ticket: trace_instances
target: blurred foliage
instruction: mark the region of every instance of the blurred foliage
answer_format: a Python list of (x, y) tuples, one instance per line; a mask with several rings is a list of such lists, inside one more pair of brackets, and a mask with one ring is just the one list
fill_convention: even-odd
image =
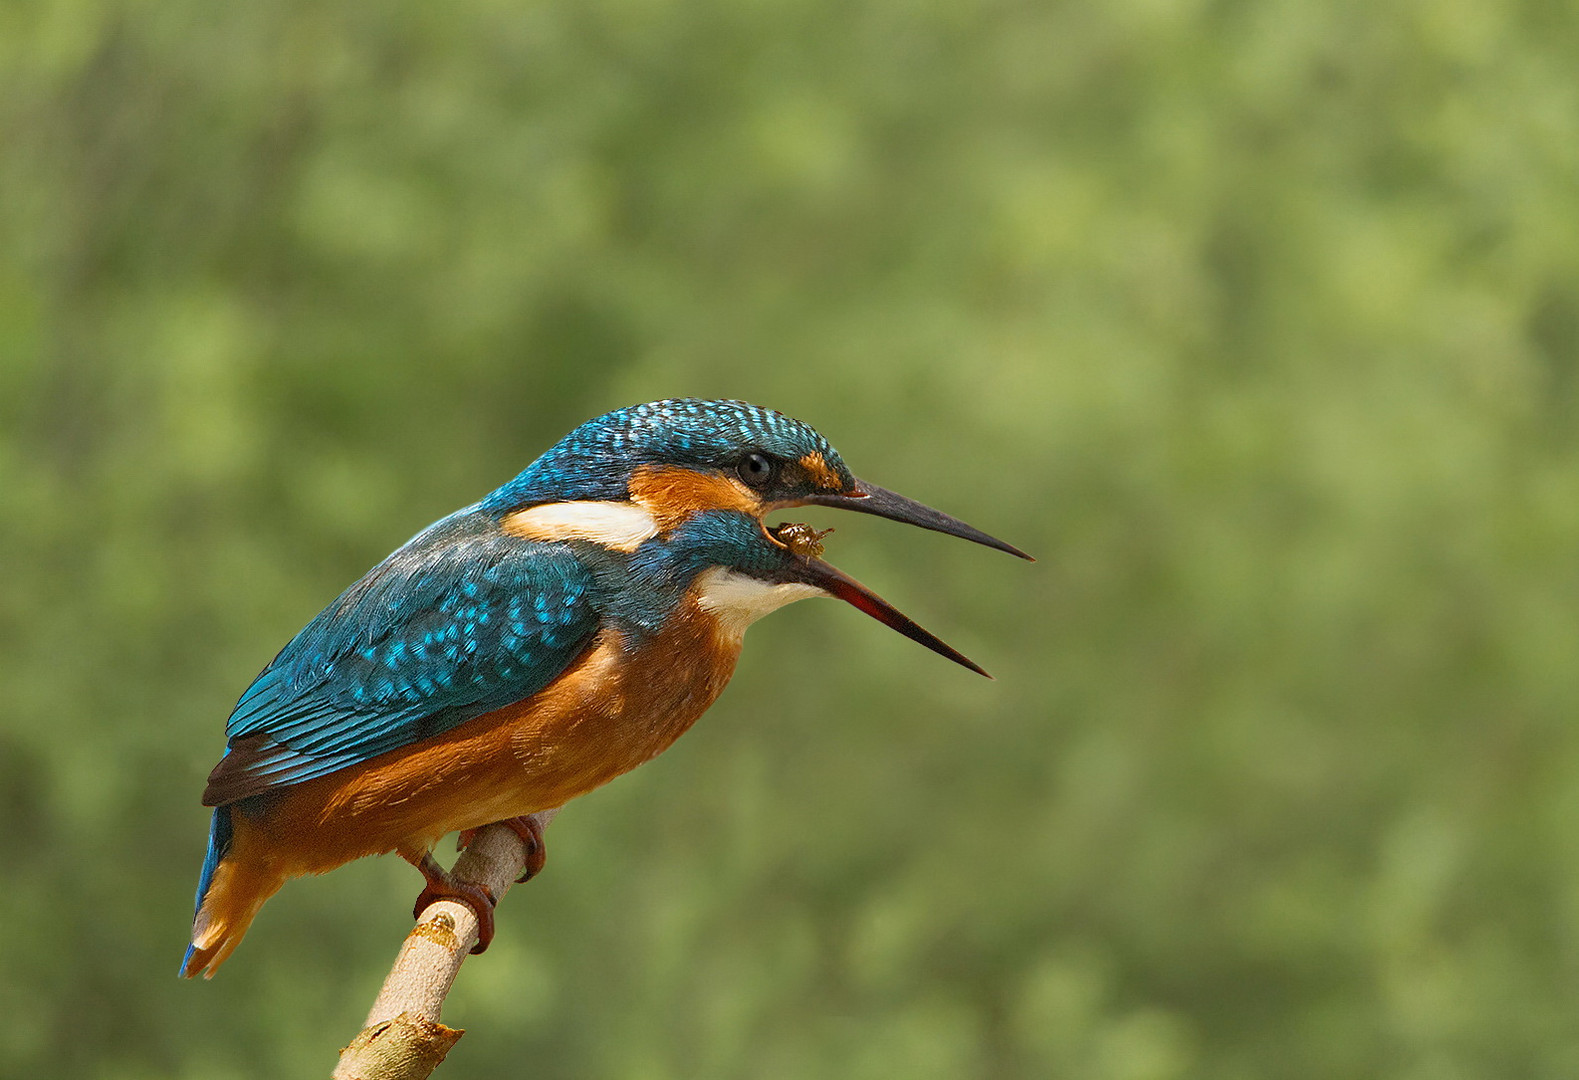
[(580, 420), (619, 404), (676, 394), (747, 397), (815, 423), (861, 474), (957, 513), (1041, 555), (1034, 567), (931, 534), (829, 512), (831, 556), (995, 671), (979, 680), (841, 607), (801, 604), (755, 628), (735, 684), (666, 757), (574, 805), (551, 830), (549, 873), (506, 901), (494, 950), (465, 969), (445, 1018), (470, 1029), (443, 1077), (1076, 1077), (1082, 1080), (1560, 1077), (1579, 1075), (1579, 562), (1579, 26), (1563, 3), (1130, 0), (1120, 3), (557, 0), (245, 5), (18, 0), (0, 7), (0, 715), (0, 1076), (229, 1078), (321, 1075), (360, 1020), (403, 932), (419, 879), (397, 859), (371, 860), (284, 889), (214, 983), (176, 981), (207, 820), (197, 800), (233, 699), (284, 640), (342, 587), (416, 529), (500, 483)]

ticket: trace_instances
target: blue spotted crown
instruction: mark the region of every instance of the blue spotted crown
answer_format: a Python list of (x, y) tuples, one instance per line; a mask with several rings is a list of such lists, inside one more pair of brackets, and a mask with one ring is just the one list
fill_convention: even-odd
[(635, 467), (651, 464), (671, 464), (701, 468), (730, 468), (745, 447), (790, 460), (817, 452), (834, 471), (848, 473), (840, 457), (824, 437), (810, 426), (776, 411), (741, 401), (679, 398), (623, 407), (581, 424), (509, 482), (482, 500), (482, 510), (501, 515), (541, 502), (575, 500), (620, 500), (628, 496), (628, 480)]

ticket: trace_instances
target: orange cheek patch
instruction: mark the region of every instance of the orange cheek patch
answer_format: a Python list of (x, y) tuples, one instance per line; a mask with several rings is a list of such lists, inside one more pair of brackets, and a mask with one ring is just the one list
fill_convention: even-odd
[(764, 510), (761, 500), (740, 481), (727, 476), (674, 467), (642, 466), (630, 478), (629, 489), (631, 500), (650, 512), (662, 532), (669, 532), (692, 514), (704, 510), (729, 509), (760, 517)]
[(829, 466), (820, 452), (812, 452), (799, 459), (799, 463), (816, 484), (824, 488), (842, 491), (844, 486), (843, 480), (836, 471)]

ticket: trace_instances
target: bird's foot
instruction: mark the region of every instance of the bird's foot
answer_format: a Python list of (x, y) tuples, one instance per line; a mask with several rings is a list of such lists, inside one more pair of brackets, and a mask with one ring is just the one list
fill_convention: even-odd
[(471, 954), (479, 954), (485, 951), (491, 943), (495, 929), (494, 910), (497, 902), (491, 890), (479, 883), (458, 880), (445, 870), (429, 855), (425, 855), (418, 867), (427, 883), (415, 902), (413, 918), (419, 920), (426, 907), (439, 900), (453, 900), (467, 905), (476, 913), (478, 920), (478, 943), (471, 950)]
[[(541, 826), (535, 817), (527, 815), (504, 819), (495, 823), (509, 828), (519, 836), (525, 846), (526, 856), (524, 871), (516, 880), (517, 884), (528, 882), (542, 870), (546, 862), (546, 847)], [(479, 829), (467, 829), (460, 832), (457, 839), (457, 850), (464, 850), (470, 843)]]

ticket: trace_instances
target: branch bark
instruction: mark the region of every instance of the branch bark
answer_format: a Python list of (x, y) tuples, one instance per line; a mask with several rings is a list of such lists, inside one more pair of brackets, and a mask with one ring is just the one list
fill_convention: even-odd
[[(440, 1011), (461, 966), (478, 938), (478, 918), (468, 905), (442, 899), (425, 908), (404, 943), (361, 1031), (342, 1052), (332, 1080), (426, 1080), (464, 1032), (441, 1024)], [(525, 867), (526, 847), (513, 829), (495, 825), (480, 829), (451, 870), (457, 878), (486, 886), (500, 902)], [(532, 815), (545, 828), (558, 812), (557, 808)]]

